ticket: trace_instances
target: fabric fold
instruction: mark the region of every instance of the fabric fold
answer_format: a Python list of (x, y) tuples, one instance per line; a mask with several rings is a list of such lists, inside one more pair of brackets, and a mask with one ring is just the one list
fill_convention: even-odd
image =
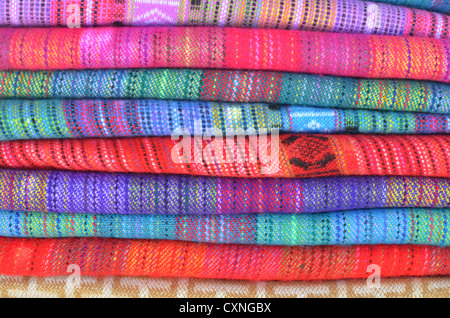
[(450, 245), (449, 227), (450, 209), (404, 209), (358, 210), (309, 214), (271, 214), (207, 215), (198, 216), (194, 215), (175, 216), (169, 215), (128, 215), (106, 214), (78, 214), (30, 212), (0, 211), (0, 235), (6, 237), (50, 238), (73, 237), (94, 237), (115, 238), (180, 240), (194, 242), (236, 244), (277, 245), (290, 246), (325, 245), (404, 244), (416, 244), (446, 246)]
[(214, 138), (210, 140), (200, 137), (180, 136), (179, 140), (169, 137), (149, 137), (97, 139), (64, 139), (9, 141), (0, 142), (0, 168), (21, 169), (47, 169), (116, 172), (144, 172), (239, 177), (308, 177), (360, 175), (413, 176), (440, 177), (450, 178), (450, 135), (312, 135), (276, 134), (269, 136), (262, 135), (237, 138)]
[(383, 110), (450, 114), (450, 85), (435, 82), (404, 80), (374, 79), (361, 79), (304, 74), (259, 71), (174, 69), (122, 69), (120, 70), (83, 70), (73, 71), (69, 70), (51, 71), (0, 71), (0, 78), (2, 85), (0, 91), (0, 98), (10, 99), (150, 99), (215, 101), (248, 103), (259, 103), (298, 105), (331, 108)]
[(68, 274), (67, 269), (70, 264), (79, 265), (81, 275), (99, 276), (112, 275), (163, 277), (184, 277), (259, 280), (323, 280), (359, 278), (367, 278), (370, 274), (369, 265), (379, 265), (381, 277), (418, 276), (435, 276), (450, 275), (450, 248), (427, 246), (399, 245), (327, 246), (305, 247), (261, 246), (251, 245), (205, 244), (162, 240), (92, 239), (29, 239), (0, 237), (0, 274), (6, 275), (41, 276), (59, 276)]
[(443, 39), (331, 33), (283, 30), (189, 27), (172, 28), (168, 27), (101, 27), (97, 28), (0, 28), (0, 70), (104, 69), (109, 68), (197, 68), (285, 71), (289, 72), (372, 78), (390, 78), (430, 80), (445, 82), (450, 82), (450, 41)]
[[(187, 0), (169, 1), (148, 0), (144, 1), (129, 0), (125, 1), (98, 1), (92, 2), (68, 0), (22, 0), (14, 2), (4, 0), (0, 2), (0, 26), (61, 26), (65, 27), (122, 25), (137, 26), (198, 26), (309, 30), (332, 32), (422, 36), (444, 38), (449, 36), (449, 18), (441, 14), (372, 2), (356, 0), (309, 0), (305, 1), (295, 0), (288, 1), (274, 0), (251, 1), (247, 0), (228, 1), (191, 1)], [(421, 4), (420, 8), (439, 8), (435, 3)]]
[(408, 134), (437, 134), (450, 132), (450, 115), (415, 113), (333, 109), (296, 106), (282, 106), (266, 104), (228, 103), (148, 100), (0, 100), (0, 140), (68, 138), (112, 137), (176, 136), (181, 132), (192, 135), (215, 136), (228, 136), (269, 134), (273, 131), (285, 133), (333, 133), (346, 132), (357, 133)]
[(157, 174), (93, 173), (57, 171), (9, 170), (0, 170), (0, 210), (47, 212), (56, 213), (134, 214), (222, 214), (261, 213), (311, 213), (361, 209), (420, 207), (433, 208), (450, 208), (450, 179), (436, 178), (392, 177), (330, 177), (297, 179), (291, 178), (223, 178)]

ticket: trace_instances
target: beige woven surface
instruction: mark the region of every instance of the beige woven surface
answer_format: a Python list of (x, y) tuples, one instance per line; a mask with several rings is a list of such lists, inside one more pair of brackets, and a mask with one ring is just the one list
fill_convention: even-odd
[[(366, 280), (350, 280), (315, 282), (258, 282), (188, 279), (174, 279), (135, 277), (80, 277), (79, 282), (75, 279), (70, 280), (66, 277), (50, 277), (44, 278), (32, 277), (0, 276), (0, 297), (58, 297), (62, 298), (73, 297), (189, 297), (197, 298), (206, 297), (248, 297), (253, 298), (276, 297), (337, 297), (342, 298), (365, 297), (443, 297), (448, 298), (450, 294), (450, 277), (381, 279), (379, 288), (369, 288)], [(79, 287), (71, 288), (71, 284)]]

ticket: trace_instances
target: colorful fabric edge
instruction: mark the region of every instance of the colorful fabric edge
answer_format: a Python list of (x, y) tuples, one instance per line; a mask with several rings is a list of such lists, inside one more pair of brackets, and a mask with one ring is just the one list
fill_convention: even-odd
[(305, 177), (361, 175), (412, 176), (437, 177), (450, 178), (450, 136), (446, 135), (325, 135), (311, 135), (278, 134), (269, 136), (262, 135), (238, 138), (215, 138), (211, 141), (201, 137), (180, 136), (179, 140), (174, 140), (170, 137), (157, 137), (73, 139), (63, 139), (12, 141), (0, 142), (0, 168), (25, 169), (50, 169), (88, 171), (183, 174), (234, 177)]
[(212, 136), (228, 136), (269, 134), (273, 131), (297, 133), (334, 133), (341, 132), (364, 133), (430, 134), (450, 133), (450, 115), (397, 112), (390, 112), (303, 107), (299, 106), (277, 106), (265, 104), (229, 104), (225, 103), (148, 100), (0, 100), (0, 140), (103, 137), (169, 136), (181, 134)]
[(193, 242), (236, 244), (279, 245), (287, 246), (328, 245), (398, 244), (416, 244), (446, 246), (450, 245), (449, 227), (450, 209), (378, 209), (308, 214), (272, 214), (206, 215), (187, 215), (181, 216), (159, 215), (74, 214), (58, 213), (0, 211), (0, 235), (6, 237), (50, 238), (73, 237), (97, 237), (114, 238), (179, 240)]
[(149, 69), (117, 70), (4, 71), (0, 73), (1, 84), (0, 91), (0, 98), (41, 99), (96, 99), (100, 98), (131, 99), (154, 99), (216, 101), (246, 103), (261, 103), (310, 106), (319, 107), (402, 111), (450, 114), (450, 90), (449, 85), (433, 82), (406, 80), (370, 79), (360, 79), (275, 72), (178, 69)]
[(0, 70), (102, 69), (113, 68), (202, 68), (279, 71), (371, 78), (392, 78), (430, 80), (450, 83), (450, 41), (446, 40), (415, 37), (404, 37), (298, 31), (224, 28), (186, 27), (173, 28), (167, 27), (144, 28), (136, 27), (101, 27), (97, 28), (4, 28), (0, 30)]
[(0, 274), (7, 275), (38, 276), (67, 276), (68, 266), (74, 264), (79, 265), (81, 276), (116, 276), (181, 277), (252, 280), (329, 280), (359, 278), (369, 278), (368, 265), (377, 264), (380, 268), (381, 277), (448, 276), (450, 272), (450, 248), (419, 245), (381, 245), (290, 247), (259, 245), (205, 244), (164, 240), (160, 241), (142, 240), (81, 238), (71, 239), (32, 239), (0, 237)]
[(231, 214), (254, 213), (313, 213), (360, 209), (420, 207), (427, 208), (450, 208), (450, 179), (436, 178), (392, 177), (367, 177), (305, 178), (301, 179), (289, 178), (236, 178), (183, 176), (183, 175), (74, 172), (61, 171), (0, 170), (0, 210), (64, 213), (127, 214)]
[[(0, 4), (0, 26), (61, 26), (70, 27), (120, 25), (139, 26), (201, 26), (307, 30), (352, 33), (379, 34), (403, 36), (408, 35), (444, 38), (449, 37), (449, 24), (448, 17), (441, 14), (378, 3), (355, 0), (308, 0), (304, 1), (294, 0), (287, 1), (275, 0), (265, 0), (261, 1), (243, 0), (227, 2), (217, 0), (208, 2), (183, 0), (175, 1), (144, 1), (140, 0), (88, 2), (79, 0), (22, 0), (13, 2), (2, 0)], [(422, 4), (423, 9), (428, 6)]]

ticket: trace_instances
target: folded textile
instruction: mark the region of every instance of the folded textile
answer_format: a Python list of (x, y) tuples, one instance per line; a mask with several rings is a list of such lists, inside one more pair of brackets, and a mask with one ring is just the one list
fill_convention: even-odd
[(0, 235), (7, 237), (53, 238), (72, 237), (94, 237), (140, 239), (158, 239), (213, 243), (271, 245), (350, 245), (373, 244), (416, 244), (450, 246), (450, 223), (450, 209), (432, 209), (404, 208), (402, 209), (380, 209), (306, 214), (275, 214), (271, 213), (259, 214), (217, 215), (186, 215), (182, 216), (162, 215), (81, 214), (0, 211)]
[(272, 0), (252, 1), (248, 0), (226, 1), (196, 1), (180, 0), (176, 1), (140, 0), (114, 1), (52, 0), (1, 0), (0, 5), (0, 26), (96, 26), (119, 25), (142, 26), (205, 26), (308, 30), (353, 33), (426, 36), (440, 38), (449, 37), (449, 17), (440, 14), (383, 4), (356, 0), (292, 0), (288, 1)]
[(221, 178), (158, 174), (92, 173), (58, 171), (0, 170), (0, 210), (27, 211), (62, 213), (133, 214), (227, 214), (250, 213), (310, 213), (360, 209), (416, 207), (443, 208), (450, 207), (450, 179), (437, 178), (389, 177), (361, 177), (307, 178), (303, 179), (285, 178)]
[(188, 242), (161, 240), (101, 239), (92, 238), (60, 239), (32, 239), (0, 237), (0, 274), (7, 275), (38, 276), (55, 276), (68, 275), (68, 268), (71, 264), (80, 266), (80, 275), (87, 276), (124, 275), (129, 276), (214, 278), (223, 279), (268, 280), (325, 280), (359, 278), (367, 278), (373, 271), (368, 265), (378, 265), (381, 277), (418, 276), (437, 276), (450, 275), (450, 248), (420, 245), (378, 245), (293, 247), (275, 246), (192, 243)]
[(450, 114), (450, 85), (435, 82), (376, 79), (361, 79), (289, 73), (210, 70), (176, 69), (139, 69), (135, 70), (23, 71), (0, 71), (0, 98), (51, 99), (60, 98), (93, 99), (100, 98), (133, 99), (138, 98), (180, 100), (195, 100), (237, 102), (257, 102), (337, 108), (370, 109)]
[(74, 279), (68, 272), (67, 276), (42, 277), (12, 276), (0, 275), (0, 295), (4, 298), (115, 298), (245, 298), (366, 298), (450, 298), (450, 276), (385, 278), (379, 281), (379, 285), (366, 279), (333, 280), (325, 281), (255, 281), (185, 278), (166, 278), (115, 276), (96, 277), (92, 276), (81, 276)]
[(223, 28), (185, 27), (176, 28), (164, 27), (101, 27), (97, 28), (0, 28), (0, 70), (14, 69), (31, 70), (125, 68), (205, 68), (286, 71), (329, 75), (374, 78), (397, 78), (431, 80), (450, 83), (450, 52), (450, 40), (429, 38), (327, 33), (302, 31)]
[(280, 132), (302, 133), (306, 132), (327, 133), (345, 132), (358, 133), (436, 134), (450, 132), (450, 115), (398, 112), (391, 112), (304, 107), (300, 106), (281, 106), (265, 104), (226, 103), (152, 100), (0, 100), (0, 140), (52, 138), (117, 137), (150, 136), (170, 136), (181, 130), (191, 135), (216, 136), (254, 135), (262, 133), (271, 133), (273, 129)]
[(447, 0), (391, 0), (377, 0), (377, 2), (381, 2), (391, 4), (405, 6), (422, 9), (431, 10), (435, 12), (439, 12), (448, 14), (450, 11), (450, 2)]
[(275, 134), (270, 136), (263, 135), (234, 138), (214, 138), (210, 140), (200, 137), (180, 136), (180, 140), (174, 140), (170, 137), (157, 137), (72, 139), (28, 140), (6, 141), (0, 142), (0, 168), (77, 170), (117, 172), (145, 172), (240, 177), (308, 177), (354, 175), (382, 175), (439, 177), (450, 178), (450, 135), (334, 135)]

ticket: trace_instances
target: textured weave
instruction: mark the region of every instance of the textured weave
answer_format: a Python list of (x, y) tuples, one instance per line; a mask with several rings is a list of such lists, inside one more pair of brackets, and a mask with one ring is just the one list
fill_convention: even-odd
[(419, 81), (358, 79), (341, 77), (333, 77), (291, 73), (177, 69), (130, 70), (34, 71), (0, 71), (0, 98), (50, 99), (55, 98), (74, 98), (78, 99), (99, 98), (134, 99), (138, 98), (184, 100), (196, 100), (238, 102), (257, 102), (337, 108), (370, 109), (450, 114), (450, 86), (434, 82)]
[(426, 36), (440, 38), (449, 36), (449, 17), (440, 14), (383, 4), (356, 0), (270, 0), (202, 1), (180, 0), (171, 1), (143, 0), (129, 0), (123, 1), (111, 0), (95, 1), (73, 0), (1, 0), (0, 5), (0, 26), (67, 26), (76, 23), (74, 16), (78, 13), (72, 5), (78, 5), (80, 26), (119, 25), (150, 26), (209, 26), (307, 30), (377, 34)]
[(119, 215), (97, 214), (79, 214), (0, 211), (0, 235), (7, 237), (59, 238), (64, 237), (104, 237), (138, 239), (154, 239), (177, 240), (213, 243), (273, 245), (349, 245), (372, 244), (420, 244), (446, 246), (450, 246), (449, 225), (450, 209), (404, 209), (358, 210), (309, 214), (250, 214), (228, 215), (190, 215), (180, 216), (158, 215)]
[(68, 272), (67, 276), (43, 277), (6, 276), (0, 274), (0, 297), (5, 298), (145, 298), (287, 298), (431, 298), (450, 298), (450, 277), (419, 277), (385, 278), (380, 281), (380, 285), (368, 284), (366, 279), (357, 279), (330, 281), (289, 281), (285, 282), (271, 281), (253, 282), (255, 281), (182, 278), (166, 278), (109, 276), (103, 277), (81, 276), (75, 280)]
[(61, 213), (136, 214), (226, 214), (249, 213), (306, 213), (339, 211), (343, 210), (397, 207), (422, 207), (439, 208), (450, 207), (450, 179), (435, 178), (385, 177), (349, 177), (292, 179), (262, 178), (223, 178), (171, 175), (91, 173), (56, 171), (34, 171), (0, 170), (0, 210), (53, 212)]
[[(42, 100), (36, 101), (0, 100), (0, 140), (47, 138), (106, 137), (151, 136), (170, 136), (178, 130), (185, 129), (186, 133), (198, 135), (234, 135), (266, 133), (275, 128), (280, 129), (282, 124), (282, 113), (279, 107), (271, 107), (266, 104), (227, 104), (223, 103), (149, 100)], [(408, 123), (420, 123), (420, 118), (438, 119), (437, 130), (447, 130), (444, 123), (450, 122), (450, 117), (418, 115), (399, 115), (391, 113), (393, 117), (409, 117)], [(433, 130), (433, 125), (424, 122), (423, 126)], [(289, 115), (284, 111), (285, 121), (289, 121)], [(381, 121), (376, 125), (382, 127)]]
[(435, 12), (450, 13), (450, 1), (446, 0), (377, 0), (377, 2), (381, 2), (385, 3), (411, 7), (416, 8), (422, 9), (431, 10)]
[(398, 78), (432, 80), (444, 82), (450, 82), (450, 40), (444, 40), (425, 38), (369, 35), (341, 34), (303, 31), (191, 27), (170, 28), (164, 27), (147, 28), (130, 27), (73, 28), (0, 28), (0, 69), (46, 70), (51, 69), (140, 68), (214, 68), (285, 71), (371, 78)]
[[(280, 107), (282, 123), (282, 131), (294, 133), (334, 133), (338, 132), (367, 133), (406, 134), (429, 134), (450, 133), (450, 116), (446, 115), (438, 115), (418, 113), (373, 111), (361, 110), (345, 110), (325, 108), (317, 108), (297, 106)], [(254, 131), (258, 129), (253, 128)]]
[(163, 240), (159, 241), (116, 239), (29, 239), (0, 237), (0, 273), (5, 275), (44, 276), (53, 276), (68, 275), (68, 265), (75, 264), (79, 266), (81, 275), (93, 276), (116, 275), (161, 277), (187, 277), (254, 280), (326, 280), (350, 278), (368, 278), (368, 265), (375, 264), (379, 266), (381, 277), (415, 276), (435, 276), (450, 275), (450, 248), (427, 246), (399, 245), (332, 246), (296, 247), (214, 244), (205, 244)]
[(353, 175), (385, 175), (441, 177), (450, 178), (450, 135), (388, 135), (298, 135), (284, 134), (271, 136), (254, 136), (239, 138), (217, 138), (210, 140), (183, 137), (179, 140), (173, 140), (169, 137), (154, 137), (106, 139), (65, 139), (10, 141), (0, 142), (0, 168), (33, 169), (85, 170), (90, 171), (166, 173), (242, 177), (307, 177)]
[(157, 100), (31, 100), (27, 101), (15, 100), (0, 100), (0, 140), (54, 138), (157, 136), (169, 136), (180, 130), (193, 135), (220, 136), (268, 134), (275, 128), (283, 132), (299, 133), (304, 132), (332, 133), (339, 132), (380, 133), (422, 133), (450, 133), (450, 115), (427, 114), (419, 113), (348, 110), (294, 106), (287, 107), (264, 104), (233, 104), (210, 102), (167, 101)]

